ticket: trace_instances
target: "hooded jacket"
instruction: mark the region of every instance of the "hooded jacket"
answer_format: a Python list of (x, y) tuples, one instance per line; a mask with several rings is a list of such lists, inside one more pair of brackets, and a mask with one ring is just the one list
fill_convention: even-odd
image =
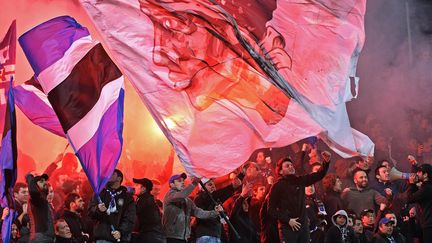
[[(347, 227), (348, 219), (348, 215), (346, 211), (344, 210), (339, 210), (332, 216), (331, 220), (333, 224), (333, 226), (331, 226), (327, 232), (325, 239), (325, 243), (341, 243), (350, 242), (350, 238), (348, 232), (348, 225)], [(336, 217), (340, 215), (341, 215), (345, 217), (345, 223), (342, 227), (336, 223)]]

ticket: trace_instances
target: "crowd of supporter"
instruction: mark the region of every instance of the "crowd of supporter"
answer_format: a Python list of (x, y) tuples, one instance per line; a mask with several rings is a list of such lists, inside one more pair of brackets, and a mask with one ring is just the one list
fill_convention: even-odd
[[(256, 151), (249, 161), (229, 175), (221, 178), (203, 178), (187, 177), (185, 173), (156, 178), (131, 177), (116, 169), (104, 190), (96, 197), (84, 173), (78, 171), (78, 160), (73, 153), (60, 154), (41, 175), (27, 174), (25, 181), (18, 181), (13, 189), (15, 208), (2, 208), (2, 222), (13, 209), (18, 215), (12, 226), (12, 242), (198, 242), (239, 242), (250, 243), (261, 242), (276, 243), (280, 242), (353, 243), (380, 242), (432, 242), (430, 231), (432, 227), (432, 187), (428, 179), (432, 174), (432, 166), (424, 161), (429, 152), (429, 147), (425, 148), (425, 142), (417, 142), (413, 153), (404, 155), (405, 159), (397, 161), (390, 157), (372, 158), (355, 157), (350, 159), (342, 159), (318, 148), (316, 139), (307, 139), (288, 147)], [(419, 117), (421, 133), (430, 133), (431, 129)], [(394, 166), (407, 173), (398, 173)], [(166, 193), (162, 188), (167, 187)]]

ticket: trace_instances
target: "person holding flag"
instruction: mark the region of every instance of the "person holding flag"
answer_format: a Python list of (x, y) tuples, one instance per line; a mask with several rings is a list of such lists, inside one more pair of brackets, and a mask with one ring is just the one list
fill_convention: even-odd
[(15, 71), (16, 53), (16, 21), (14, 20), (4, 38), (0, 43), (0, 50), (2, 50), (2, 55), (0, 55), (0, 90), (4, 92), (0, 94), (0, 114), (4, 114), (4, 120), (0, 120), (0, 128), (3, 128), (0, 156), (1, 175), (0, 190), (0, 203), (3, 209), (2, 226), (2, 242), (7, 243), (11, 242), (11, 238), (12, 224), (16, 217), (16, 209), (12, 191), (17, 179), (17, 157), (16, 134), (16, 122), (15, 107), (13, 87), (13, 83)]

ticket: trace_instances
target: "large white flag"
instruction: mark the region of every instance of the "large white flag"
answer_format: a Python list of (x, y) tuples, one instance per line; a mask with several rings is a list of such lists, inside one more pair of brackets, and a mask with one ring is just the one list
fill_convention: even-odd
[(206, 0), (179, 1), (141, 0), (81, 0), (82, 4), (93, 21), (113, 57), (139, 93), (141, 98), (175, 148), (187, 172), (199, 176), (214, 177), (226, 174), (242, 164), (255, 149), (262, 147), (275, 147), (284, 146), (310, 136), (318, 135), (339, 154), (345, 157), (361, 154), (370, 156), (373, 152), (373, 144), (368, 137), (354, 130), (350, 126), (345, 105), (353, 96), (351, 92), (350, 78), (358, 84), (358, 78), (354, 78), (356, 62), (364, 40), (363, 21), (366, 1), (348, 1), (336, 4), (331, 1), (281, 1), (267, 0), (251, 3), (247, 1), (217, 1), (213, 3)]

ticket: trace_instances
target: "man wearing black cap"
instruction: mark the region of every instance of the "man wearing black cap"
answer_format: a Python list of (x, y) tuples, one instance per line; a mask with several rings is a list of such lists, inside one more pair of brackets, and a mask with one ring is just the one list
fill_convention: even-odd
[[(416, 174), (417, 175), (411, 174), (409, 180), (410, 185), (408, 189), (408, 197), (407, 203), (417, 203), (419, 212), (420, 222), (423, 234), (423, 242), (432, 242), (432, 182), (429, 177), (432, 177), (432, 166), (429, 164), (421, 164)], [(420, 187), (415, 184), (419, 182), (421, 182)]]
[(48, 188), (47, 182), (48, 180), (48, 175), (44, 174), (37, 176), (33, 176), (32, 174), (28, 174), (26, 177), (30, 195), (29, 205), (30, 203), (29, 212), (30, 221), (31, 229), (30, 238), (31, 242), (53, 242), (55, 237), (53, 217), (53, 213), (49, 204), (47, 200)]
[(165, 243), (166, 239), (162, 227), (161, 218), (161, 214), (153, 196), (151, 193), (153, 186), (152, 181), (146, 178), (139, 179), (133, 178), (133, 182), (137, 184), (135, 191), (138, 196), (136, 203), (136, 210), (138, 222), (139, 233), (136, 242), (144, 242), (161, 243)]
[(199, 183), (199, 178), (193, 179), (191, 184), (185, 187), (184, 181), (187, 177), (185, 173), (172, 175), (169, 180), (170, 189), (165, 196), (163, 205), (164, 207), (163, 222), (163, 226), (167, 239), (167, 243), (187, 242), (190, 235), (190, 216), (192, 215), (200, 219), (215, 218), (219, 215), (217, 211), (222, 211), (222, 207), (218, 206), (214, 210), (208, 211), (198, 208), (192, 200), (188, 197)]
[(101, 191), (99, 200), (95, 195), (90, 205), (89, 214), (96, 222), (94, 229), (94, 237), (97, 242), (127, 242), (131, 240), (133, 228), (135, 223), (136, 211), (133, 195), (128, 192), (126, 187), (122, 186), (123, 174), (120, 170), (116, 169), (110, 179), (105, 188)]

